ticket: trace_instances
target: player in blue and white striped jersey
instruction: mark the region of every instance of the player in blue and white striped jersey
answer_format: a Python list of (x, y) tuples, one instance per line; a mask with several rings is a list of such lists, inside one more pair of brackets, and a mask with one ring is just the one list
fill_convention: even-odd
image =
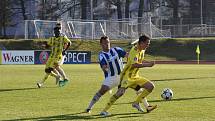
[(122, 58), (125, 57), (126, 52), (122, 49), (118, 47), (114, 47), (109, 50), (109, 52), (107, 52), (103, 51), (99, 53), (99, 57), (100, 67), (103, 68), (103, 66), (106, 66), (106, 70), (104, 72), (105, 79), (106, 78), (114, 76), (120, 75), (120, 73), (123, 67)]
[(108, 91), (113, 88), (118, 86), (120, 83), (120, 74), (123, 68), (123, 63), (122, 58), (126, 57), (127, 55), (127, 54), (122, 48), (118, 47), (110, 48), (110, 41), (108, 37), (106, 36), (102, 36), (100, 40), (100, 44), (102, 48), (102, 50), (99, 54), (99, 60), (100, 66), (104, 73), (105, 78), (101, 87), (97, 93), (95, 94), (90, 103), (86, 111), (87, 112), (89, 113), (93, 106), (100, 98), (103, 95)]

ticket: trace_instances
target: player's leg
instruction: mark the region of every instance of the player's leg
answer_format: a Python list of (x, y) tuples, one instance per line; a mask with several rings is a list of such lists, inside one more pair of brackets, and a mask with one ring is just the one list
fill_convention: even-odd
[(38, 89), (39, 88), (41, 88), (46, 80), (47, 80), (50, 75), (51, 74), (46, 73), (42, 79), (42, 80), (37, 82)]
[(60, 79), (60, 75), (58, 75), (53, 72), (53, 68), (49, 67), (47, 68), (45, 68), (45, 72), (46, 74), (45, 75), (40, 82), (37, 83), (37, 86), (40, 88), (45, 82), (48, 78), (50, 76), (52, 76), (56, 78), (56, 80), (59, 80)]
[[(56, 75), (60, 75), (61, 78), (61, 74), (55, 69), (53, 69), (53, 71)], [(58, 84), (60, 79), (56, 78), (56, 86)]]
[[(141, 94), (143, 92), (144, 88), (141, 88), (138, 84), (135, 89), (133, 90), (135, 90), (137, 95)], [(147, 110), (148, 106), (150, 106), (146, 98), (143, 98), (142, 101), (144, 105), (144, 106)]]
[(47, 62), (46, 61), (45, 73), (46, 73), (42, 80), (41, 81), (37, 83), (37, 86), (40, 88), (48, 78), (50, 76), (52, 76), (56, 78), (56, 80), (60, 80), (60, 75), (57, 74), (53, 72), (54, 68), (55, 62), (53, 58), (49, 58)]
[(95, 103), (99, 100), (101, 96), (105, 94), (106, 92), (115, 87), (119, 85), (119, 78), (121, 77), (117, 76), (112, 76), (114, 77), (108, 77), (104, 80), (102, 85), (100, 89), (93, 97), (87, 109), (86, 108), (86, 112), (90, 112), (90, 111)]
[(101, 115), (105, 116), (109, 115), (107, 111), (108, 111), (113, 104), (123, 95), (124, 95), (124, 94), (126, 90), (126, 88), (125, 87), (122, 87), (118, 88), (117, 92), (112, 96), (110, 98), (108, 102), (105, 107), (100, 114)]
[(120, 86), (118, 86), (118, 89), (116, 93), (112, 96), (111, 97), (105, 107), (100, 114), (100, 115), (107, 116), (108, 114), (107, 110), (110, 109), (110, 108), (116, 101), (118, 99), (124, 94), (126, 90), (128, 85), (128, 81), (126, 80), (122, 80), (120, 84)]
[[(145, 108), (147, 111), (148, 112), (150, 112), (156, 108), (157, 108), (157, 105), (150, 105), (148, 102), (146, 97), (143, 97), (142, 100), (143, 103)], [(142, 87), (139, 92), (140, 92), (141, 94), (144, 89)]]
[(50, 76), (55, 77), (56, 81), (56, 83), (60, 81), (61, 74), (56, 71), (56, 74), (55, 71), (56, 67), (58, 64), (58, 63), (57, 59), (53, 59), (53, 60), (50, 66), (48, 66), (52, 68), (52, 69), (50, 73)]
[(58, 65), (57, 64), (56, 69), (60, 74), (62, 77), (64, 81), (68, 81), (68, 79), (62, 67)]
[(102, 85), (99, 91), (97, 92), (96, 93), (93, 97), (88, 106), (86, 110), (86, 112), (90, 112), (90, 111), (98, 100), (100, 99), (102, 95), (103, 95), (108, 91), (111, 89), (107, 86), (106, 85)]
[[(37, 84), (38, 88), (40, 88), (48, 78), (50, 75), (51, 70), (48, 70), (48, 68), (50, 68), (53, 64), (53, 59), (52, 58), (48, 58), (47, 63), (46, 61), (45, 73), (44, 78), (43, 76), (42, 80), (38, 81)], [(50, 71), (49, 72), (49, 73), (46, 72)]]
[(61, 74), (63, 79), (67, 79), (67, 77), (64, 71), (61, 66), (58, 65), (56, 68), (56, 69), (60, 74), (60, 76)]
[[(157, 105), (150, 105), (148, 102), (146, 97), (143, 97), (142, 100), (143, 103), (145, 108), (147, 111), (148, 112), (149, 112), (155, 109), (156, 107), (157, 109)], [(144, 89), (142, 88), (138, 91), (139, 93), (140, 95)]]
[(60, 81), (59, 86), (64, 86), (69, 80), (65, 73), (65, 72), (61, 66), (62, 65), (63, 65), (64, 60), (65, 56), (61, 57), (58, 61), (58, 63), (55, 68), (56, 68), (56, 69), (61, 75), (63, 79), (63, 81)]
[(132, 104), (138, 104), (143, 101), (145, 108), (146, 106), (147, 112), (149, 112), (153, 110), (157, 107), (157, 105), (153, 106), (149, 105), (147, 100), (146, 97), (146, 96), (150, 94), (154, 88), (154, 84), (148, 80), (144, 78), (140, 78), (136, 79), (137, 84), (140, 85), (141, 88), (144, 88), (142, 92), (138, 95), (134, 103)]

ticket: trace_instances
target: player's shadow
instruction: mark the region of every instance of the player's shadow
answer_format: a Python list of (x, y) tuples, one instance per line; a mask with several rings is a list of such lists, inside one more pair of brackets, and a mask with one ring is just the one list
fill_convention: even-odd
[(162, 100), (154, 100), (148, 102), (163, 102), (176, 101), (182, 101), (191, 100), (204, 99), (208, 99), (215, 98), (215, 96), (202, 96), (204, 97), (199, 97), (185, 98), (180, 98), (172, 99), (168, 101)]
[(144, 116), (142, 115), (146, 113), (147, 112), (141, 113), (124, 113), (112, 114), (109, 116), (105, 117), (98, 115), (92, 115), (82, 112), (78, 113), (68, 114), (62, 115), (50, 116), (44, 117), (28, 118), (17, 119), (3, 120), (1, 121), (27, 121), (31, 120), (46, 121), (64, 120), (85, 120), (100, 119), (104, 118), (113, 117), (120, 116), (117, 118), (124, 118), (139, 117)]
[(215, 77), (192, 77), (188, 78), (177, 78), (169, 79), (165, 79), (151, 80), (152, 81), (158, 82), (161, 81), (174, 81), (183, 80), (187, 80), (200, 79), (214, 78), (215, 78)]
[[(6, 92), (13, 91), (26, 90), (34, 90), (39, 88), (34, 87), (36, 88), (21, 88), (7, 89), (0, 89), (0, 92)], [(55, 87), (45, 87), (48, 88), (57, 88)], [(45, 89), (45, 88), (44, 87), (44, 89)]]
[(0, 89), (0, 92), (15, 91), (20, 90), (33, 90), (38, 88), (16, 88), (14, 89)]
[(28, 118), (17, 119), (3, 120), (1, 121), (27, 121), (32, 120), (47, 121), (62, 120), (76, 120), (80, 119), (78, 120), (83, 119), (91, 119), (91, 116), (80, 116), (78, 115), (84, 113), (82, 112), (78, 113), (70, 114), (60, 115), (52, 116), (42, 117)]
[[(195, 100), (199, 99), (197, 100), (202, 99), (208, 99), (215, 98), (215, 96), (202, 96), (204, 97), (199, 97), (185, 98), (177, 98), (166, 101), (167, 100), (161, 100), (163, 99), (159, 100), (148, 100), (148, 102), (165, 102), (178, 101), (182, 101), (191, 100)], [(127, 104), (131, 104), (134, 102), (130, 102), (126, 103), (117, 103), (112, 105), (120, 105)]]

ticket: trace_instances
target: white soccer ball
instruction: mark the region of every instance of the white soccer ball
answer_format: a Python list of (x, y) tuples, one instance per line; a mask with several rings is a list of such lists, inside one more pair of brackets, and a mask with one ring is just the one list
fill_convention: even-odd
[(166, 88), (162, 91), (161, 96), (164, 100), (171, 100), (173, 97), (173, 91), (171, 89), (167, 88)]

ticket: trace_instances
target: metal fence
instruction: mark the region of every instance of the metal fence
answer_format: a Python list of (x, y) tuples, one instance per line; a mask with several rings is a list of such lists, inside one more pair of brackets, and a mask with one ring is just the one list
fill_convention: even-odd
[[(156, 25), (152, 23), (150, 18), (143, 18), (144, 21), (138, 22), (137, 18), (132, 20), (126, 21), (111, 21), (103, 20), (85, 21), (75, 20), (61, 21), (61, 22), (63, 26), (63, 33), (65, 33), (68, 37), (72, 38), (91, 39), (99, 39), (101, 36), (106, 35), (110, 37), (112, 39), (137, 39), (140, 34), (145, 33), (149, 35), (153, 38), (162, 38), (189, 37), (204, 37), (215, 36), (215, 25), (197, 24), (192, 24), (170, 25)], [(47, 38), (51, 36), (52, 32), (54, 26), (57, 21), (32, 20), (31, 20), (27, 20), (26, 22), (25, 20), (25, 39), (38, 38)]]
[(163, 25), (162, 28), (166, 30), (169, 30), (171, 32), (171, 36), (172, 38), (183, 37), (210, 37), (215, 36), (215, 25), (197, 24), (187, 24), (185, 25)]
[[(134, 39), (138, 38), (139, 34), (145, 33), (149, 35), (153, 38), (162, 37), (171, 37), (171, 35), (170, 31), (166, 30), (161, 30), (155, 26), (151, 23), (150, 18), (143, 18), (140, 24), (139, 22), (138, 24), (137, 20), (123, 21), (109, 21), (105, 20), (83, 21), (77, 20), (61, 21), (61, 22), (63, 26), (63, 31), (68, 37), (72, 38), (93, 39), (99, 39), (101, 36), (106, 35), (110, 37), (112, 39)], [(47, 38), (52, 33), (53, 25), (58, 22), (57, 21), (53, 21), (35, 20), (26, 20), (25, 23), (25, 37), (26, 39), (37, 38)]]

